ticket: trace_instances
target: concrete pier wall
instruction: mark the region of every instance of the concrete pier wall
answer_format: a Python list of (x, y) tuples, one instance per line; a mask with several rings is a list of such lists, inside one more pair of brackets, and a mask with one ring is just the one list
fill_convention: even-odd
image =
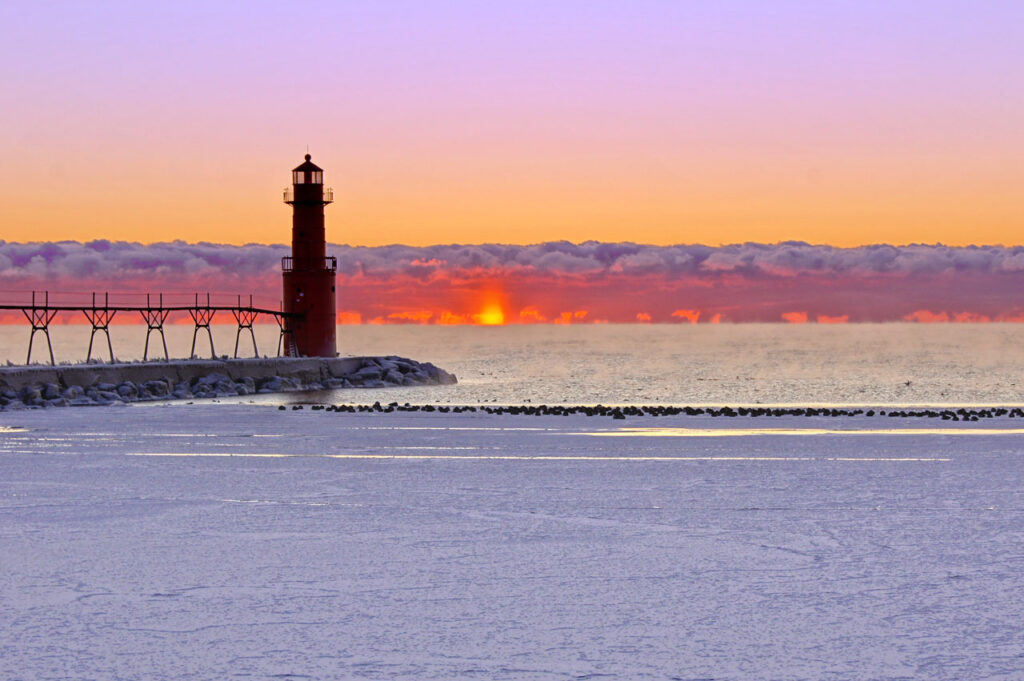
[(106, 364), (42, 365), (0, 367), (0, 409), (96, 404), (166, 399), (184, 399), (307, 390), (450, 384), (458, 382), (454, 376), (430, 364), (399, 357), (383, 357), (230, 359), (226, 360), (185, 360)]
[(236, 381), (249, 377), (255, 380), (276, 377), (287, 377), (305, 384), (324, 381), (330, 378), (342, 378), (357, 371), (365, 360), (374, 358), (353, 357), (349, 358), (285, 358), (210, 360), (177, 360), (166, 362), (58, 365), (54, 366), (40, 365), (0, 367), (0, 387), (18, 391), (28, 386), (42, 384), (56, 384), (64, 388), (76, 385), (85, 388), (98, 383), (120, 384), (126, 381), (138, 384), (156, 380), (167, 380), (174, 383), (187, 382), (215, 373), (220, 373)]

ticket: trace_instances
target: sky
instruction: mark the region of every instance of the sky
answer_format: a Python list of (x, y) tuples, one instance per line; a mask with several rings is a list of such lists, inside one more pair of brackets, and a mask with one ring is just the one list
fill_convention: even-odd
[(536, 1), (206, 2), (58, 2), (0, 4), (0, 238), (7, 242), (121, 240), (135, 242), (287, 243), (290, 209), (281, 203), (281, 190), (308, 147), (337, 194), (326, 215), (330, 242), (353, 246), (568, 242), (718, 245), (794, 241), (844, 248), (873, 244), (1018, 245), (1024, 216), (1024, 2), (908, 1)]

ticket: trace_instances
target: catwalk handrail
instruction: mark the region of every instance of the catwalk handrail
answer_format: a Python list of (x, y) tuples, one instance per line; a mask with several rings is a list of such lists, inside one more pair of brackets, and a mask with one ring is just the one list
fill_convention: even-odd
[(51, 305), (41, 302), (34, 303), (29, 302), (21, 304), (8, 304), (0, 303), (0, 310), (45, 309), (58, 312), (71, 312), (98, 309), (103, 309), (113, 311), (138, 312), (160, 309), (172, 312), (184, 312), (197, 309), (220, 311), (247, 311), (282, 317), (300, 317), (300, 313), (287, 312), (280, 310), (250, 306), (201, 304), (197, 305), (174, 305), (128, 306), (91, 304), (75, 305)]
[[(276, 309), (254, 305), (252, 295), (216, 294), (221, 299), (214, 302), (210, 293), (183, 293), (167, 294), (167, 298), (173, 296), (179, 301), (186, 296), (192, 299), (189, 303), (165, 303), (165, 293), (121, 293), (121, 297), (139, 297), (139, 304), (125, 302), (110, 304), (110, 293), (59, 292), (61, 298), (51, 297), (49, 290), (25, 290), (21, 291), (0, 291), (0, 310), (18, 311), (23, 310), (45, 310), (57, 312), (81, 312), (99, 310), (114, 312), (135, 312), (144, 313), (152, 311), (183, 312), (200, 309), (216, 312), (244, 312), (271, 315), (281, 318), (297, 317), (301, 315)], [(21, 293), (24, 297), (18, 302), (11, 302), (11, 293)], [(221, 302), (228, 296), (237, 300), (233, 304)], [(90, 296), (84, 302), (80, 302), (83, 296)], [(145, 296), (145, 305), (140, 301)], [(248, 305), (242, 303), (247, 300)]]

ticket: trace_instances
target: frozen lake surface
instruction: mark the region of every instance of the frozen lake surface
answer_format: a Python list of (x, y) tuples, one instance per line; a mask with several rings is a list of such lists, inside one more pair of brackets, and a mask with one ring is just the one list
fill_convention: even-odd
[(1015, 418), (953, 423), (921, 419), (785, 417), (769, 419), (532, 417), (426, 413), (346, 414), (245, 405), (200, 404), (64, 409), (0, 414), (0, 679), (389, 678), (480, 679), (1024, 679), (1024, 548), (1024, 421)]

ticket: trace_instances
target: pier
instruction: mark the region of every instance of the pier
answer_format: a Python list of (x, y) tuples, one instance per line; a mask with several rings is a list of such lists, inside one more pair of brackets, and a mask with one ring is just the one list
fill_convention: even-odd
[(299, 314), (256, 304), (252, 295), (138, 293), (83, 293), (39, 291), (0, 292), (0, 312), (20, 312), (30, 324), (26, 364), (31, 364), (34, 339), (37, 333), (42, 333), (46, 340), (50, 366), (56, 364), (50, 334), (50, 327), (59, 315), (83, 315), (92, 327), (86, 361), (91, 361), (96, 335), (104, 335), (110, 363), (116, 362), (108, 327), (117, 314), (139, 314), (146, 326), (143, 359), (147, 361), (151, 337), (154, 332), (159, 335), (165, 361), (170, 359), (163, 326), (172, 315), (188, 315), (194, 326), (189, 359), (196, 359), (196, 345), (202, 330), (208, 337), (211, 359), (217, 358), (210, 325), (218, 313), (230, 313), (236, 322), (237, 328), (233, 357), (238, 358), (241, 338), (247, 331), (252, 342), (254, 358), (259, 356), (253, 325), (261, 315), (274, 318), (280, 330), (277, 357), (295, 345), (292, 321)]

